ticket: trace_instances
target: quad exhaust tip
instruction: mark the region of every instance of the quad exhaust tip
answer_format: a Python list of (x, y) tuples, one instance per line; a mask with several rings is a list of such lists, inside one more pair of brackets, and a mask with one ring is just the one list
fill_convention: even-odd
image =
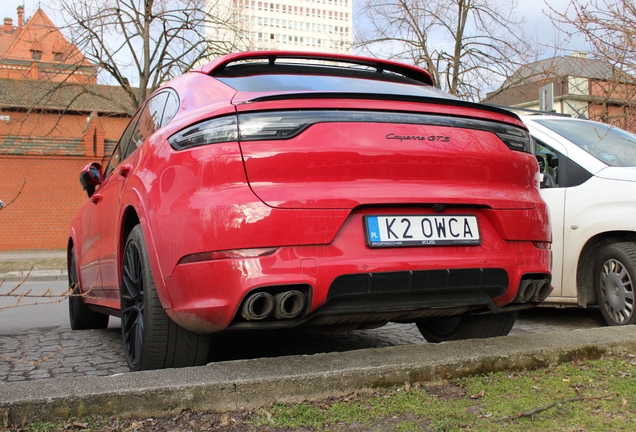
[(263, 291), (251, 294), (245, 299), (240, 311), (242, 317), (248, 321), (255, 321), (262, 320), (272, 315), (275, 319), (292, 319), (300, 315), (304, 310), (306, 306), (306, 297), (300, 290), (290, 290), (273, 295)]
[(241, 309), (241, 316), (248, 321), (255, 321), (264, 319), (270, 315), (274, 309), (274, 297), (270, 294), (266, 292), (258, 292), (247, 297)]
[(517, 296), (516, 303), (525, 303), (529, 302), (536, 303), (541, 302), (547, 298), (551, 292), (550, 281), (547, 279), (540, 279), (536, 280), (530, 279), (526, 279), (521, 282)]
[(535, 294), (533, 301), (540, 302), (546, 299), (549, 295), (551, 291), (550, 281), (546, 279), (543, 279), (536, 282), (536, 286), (537, 286)]
[(521, 303), (525, 303), (529, 301), (534, 298), (536, 291), (536, 284), (534, 280), (524, 280), (521, 284), (519, 291), (518, 298)]
[(273, 316), (278, 319), (289, 319), (297, 317), (304, 309), (305, 305), (305, 297), (303, 293), (297, 290), (280, 293), (275, 295), (274, 298), (276, 304), (274, 309)]

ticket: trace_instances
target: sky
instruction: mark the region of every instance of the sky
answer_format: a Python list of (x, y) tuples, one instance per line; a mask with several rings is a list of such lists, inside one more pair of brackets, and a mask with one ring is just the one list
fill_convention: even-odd
[[(532, 33), (539, 36), (538, 41), (543, 44), (551, 45), (555, 37), (554, 28), (548, 17), (544, 15), (543, 10), (548, 10), (543, 0), (536, 0), (532, 1), (520, 0), (516, 11), (519, 16), (525, 17), (526, 21), (525, 27), (526, 33)], [(4, 14), (2, 18), (8, 17), (13, 18), (15, 24), (17, 20), (16, 8), (20, 5), (25, 5), (25, 17), (30, 17), (39, 5), (50, 15), (52, 2), (49, 0), (0, 0), (0, 13)], [(580, 39), (572, 41), (568, 48), (572, 51), (584, 51), (586, 47), (584, 40)], [(565, 10), (566, 7), (570, 0), (550, 0), (550, 4), (557, 10)], [(354, 17), (358, 6), (362, 4), (365, 0), (353, 0), (354, 10)], [(554, 51), (546, 52), (547, 57), (554, 56)], [(52, 15), (51, 18), (56, 22)]]

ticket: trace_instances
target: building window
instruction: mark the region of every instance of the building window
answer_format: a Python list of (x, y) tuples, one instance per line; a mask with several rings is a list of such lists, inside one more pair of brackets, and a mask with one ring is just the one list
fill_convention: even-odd
[(54, 57), (55, 61), (63, 61), (63, 54), (58, 52), (56, 52), (55, 54), (54, 52)]
[(33, 50), (31, 51), (32, 55), (32, 59), (35, 61), (40, 61), (41, 57), (41, 51), (39, 50)]

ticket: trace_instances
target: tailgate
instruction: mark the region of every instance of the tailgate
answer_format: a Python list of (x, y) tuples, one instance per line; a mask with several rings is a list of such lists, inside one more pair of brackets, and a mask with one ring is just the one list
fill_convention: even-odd
[(516, 133), (526, 134), (522, 129), (496, 122), (412, 113), (373, 112), (369, 111), (299, 110), (293, 111), (239, 113), (239, 123), (242, 135), (240, 144), (248, 180), (253, 192), (264, 202), (272, 207), (292, 209), (321, 208), (353, 208), (360, 205), (379, 204), (437, 203), (486, 206), (497, 209), (520, 209), (535, 208), (537, 200), (536, 179), (537, 170), (536, 161), (531, 154), (513, 150), (500, 139), (512, 133), (513, 146)]

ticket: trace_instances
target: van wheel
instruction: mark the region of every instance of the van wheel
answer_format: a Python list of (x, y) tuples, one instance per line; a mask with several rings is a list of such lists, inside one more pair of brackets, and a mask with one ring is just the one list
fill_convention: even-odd
[(126, 242), (122, 264), (121, 299), (121, 324), (124, 349), (129, 367), (132, 371), (204, 365), (207, 360), (210, 339), (208, 335), (199, 335), (184, 329), (172, 321), (165, 312), (156, 293), (141, 227), (138, 225), (133, 228)]
[(594, 286), (597, 300), (603, 317), (609, 326), (633, 324), (636, 322), (636, 315), (634, 311), (635, 296), (634, 291), (636, 279), (636, 244), (631, 242), (623, 242), (609, 245), (600, 253), (595, 267)]
[(437, 343), (446, 341), (479, 338), (488, 338), (508, 335), (514, 325), (517, 315), (517, 311), (503, 313), (483, 315), (463, 315), (450, 317), (438, 318), (428, 321), (418, 322), (417, 326), (421, 334), (428, 342)]
[(107, 328), (109, 320), (109, 315), (92, 311), (84, 301), (79, 286), (79, 281), (74, 253), (74, 247), (70, 252), (70, 257), (71, 261), (69, 265), (69, 288), (72, 289), (72, 295), (68, 297), (69, 305), (69, 314), (70, 326), (72, 330), (102, 329)]

